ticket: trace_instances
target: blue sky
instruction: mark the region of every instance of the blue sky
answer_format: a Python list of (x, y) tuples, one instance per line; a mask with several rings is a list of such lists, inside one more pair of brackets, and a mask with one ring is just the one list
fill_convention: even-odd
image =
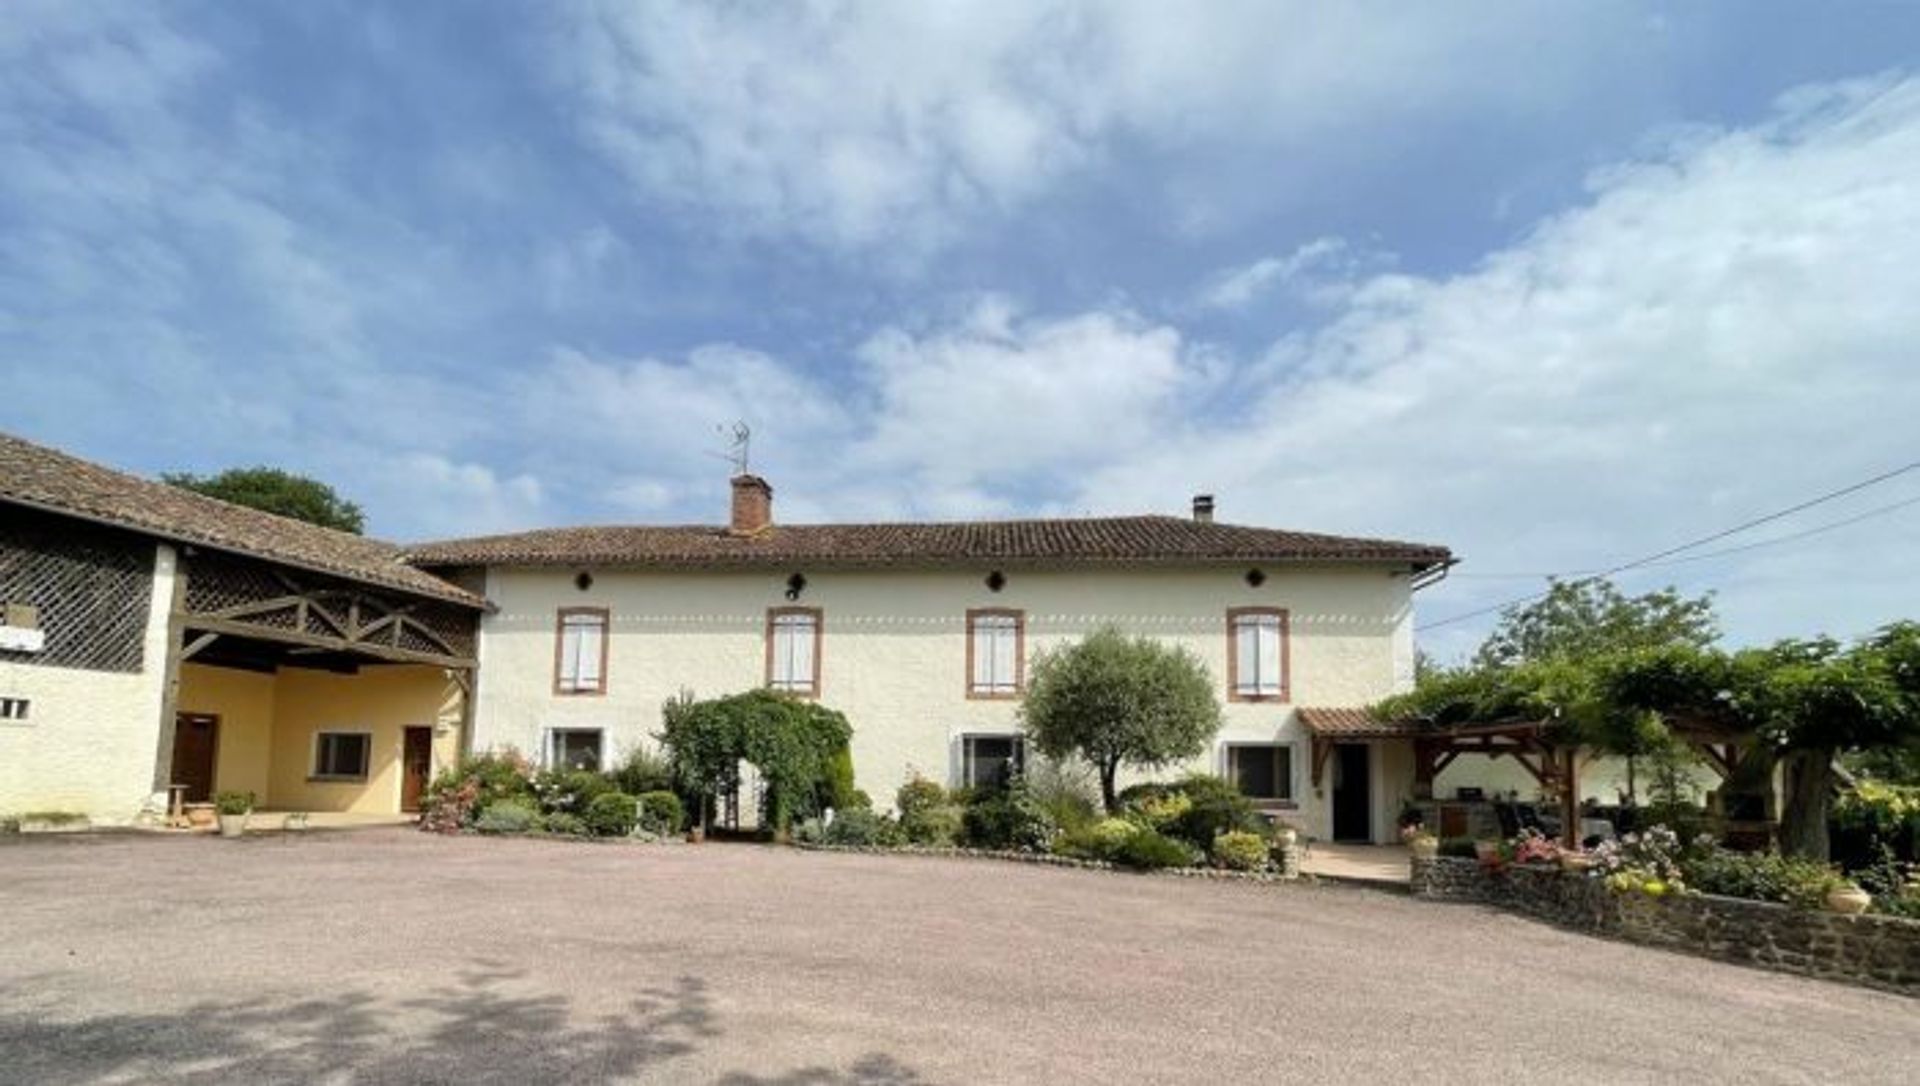
[[(1183, 511), (1191, 492), (1216, 492), (1223, 520), (1445, 541), (1469, 561), (1420, 603), (1431, 622), (1529, 591), (1543, 572), (1608, 567), (1920, 458), (1920, 8), (1898, 5), (1200, 4), (303, 4), (9, 4), (0, 25), (0, 428), (142, 473), (266, 462), (323, 477), (368, 507), (374, 532), (402, 540), (579, 521), (716, 521), (725, 511), (720, 425), (746, 418), (780, 518), (796, 520)], [(1911, 571), (1920, 515), (1920, 471), (1732, 540), (1757, 543), (1874, 512), (1855, 526), (1624, 578), (1628, 586), (1717, 590), (1734, 641), (1827, 631), (1846, 635), (1920, 610)], [(1482, 619), (1432, 628), (1427, 647), (1451, 656), (1485, 631)]]

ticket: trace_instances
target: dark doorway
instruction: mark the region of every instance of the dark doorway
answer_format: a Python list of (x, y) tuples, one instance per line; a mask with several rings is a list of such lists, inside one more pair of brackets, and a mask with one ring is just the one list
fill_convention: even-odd
[(1332, 836), (1336, 842), (1371, 842), (1370, 748), (1363, 744), (1339, 744), (1335, 746), (1332, 805)]
[(182, 802), (193, 803), (209, 802), (213, 793), (215, 757), (217, 746), (218, 718), (212, 715), (182, 713), (177, 715), (172, 757), (171, 783), (185, 786)]
[(432, 754), (432, 729), (428, 727), (406, 727), (404, 735), (401, 809), (405, 812), (419, 812), (422, 807), (422, 800), (430, 778)]

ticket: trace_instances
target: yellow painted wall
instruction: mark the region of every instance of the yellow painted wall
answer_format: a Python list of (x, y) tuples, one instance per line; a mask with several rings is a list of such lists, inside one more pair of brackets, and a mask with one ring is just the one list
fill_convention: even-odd
[(218, 791), (252, 791), (261, 805), (268, 803), (276, 677), (272, 674), (186, 663), (181, 666), (177, 700), (178, 712), (218, 716), (214, 786)]
[[(434, 772), (450, 763), (458, 752), (459, 690), (443, 670), (427, 666), (364, 666), (356, 676), (283, 667), (275, 683), (271, 769), (267, 803), (288, 810), (393, 813), (400, 811), (404, 727), (445, 725), (447, 733), (434, 737)], [(367, 780), (347, 782), (311, 780), (316, 736), (321, 731), (368, 732), (372, 737)]]

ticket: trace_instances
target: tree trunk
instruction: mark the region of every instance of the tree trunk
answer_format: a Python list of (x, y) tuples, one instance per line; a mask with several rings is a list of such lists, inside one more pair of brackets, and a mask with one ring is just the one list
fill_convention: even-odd
[(1099, 771), (1100, 783), (1103, 806), (1106, 814), (1113, 815), (1117, 813), (1118, 806), (1116, 786), (1118, 759), (1100, 764)]
[(1627, 789), (1626, 805), (1631, 808), (1638, 807), (1636, 782), (1637, 756), (1629, 753), (1625, 758), (1627, 775), (1626, 777)]
[(1781, 811), (1780, 841), (1782, 853), (1824, 861), (1829, 860), (1828, 812), (1834, 750), (1827, 748), (1790, 751), (1782, 760), (1784, 800)]

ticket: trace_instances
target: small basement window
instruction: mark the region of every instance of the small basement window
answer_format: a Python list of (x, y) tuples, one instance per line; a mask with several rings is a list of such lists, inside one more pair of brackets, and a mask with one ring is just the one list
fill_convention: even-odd
[(363, 732), (319, 732), (316, 737), (313, 780), (365, 780), (369, 773), (371, 734)]
[(21, 721), (28, 719), (30, 706), (30, 699), (13, 697), (0, 697), (0, 720)]
[(962, 738), (961, 785), (971, 788), (994, 787), (1004, 786), (1024, 766), (1024, 737), (1011, 735), (969, 735)]
[(548, 763), (550, 767), (597, 772), (601, 769), (602, 733), (601, 729), (555, 729), (549, 732)]

